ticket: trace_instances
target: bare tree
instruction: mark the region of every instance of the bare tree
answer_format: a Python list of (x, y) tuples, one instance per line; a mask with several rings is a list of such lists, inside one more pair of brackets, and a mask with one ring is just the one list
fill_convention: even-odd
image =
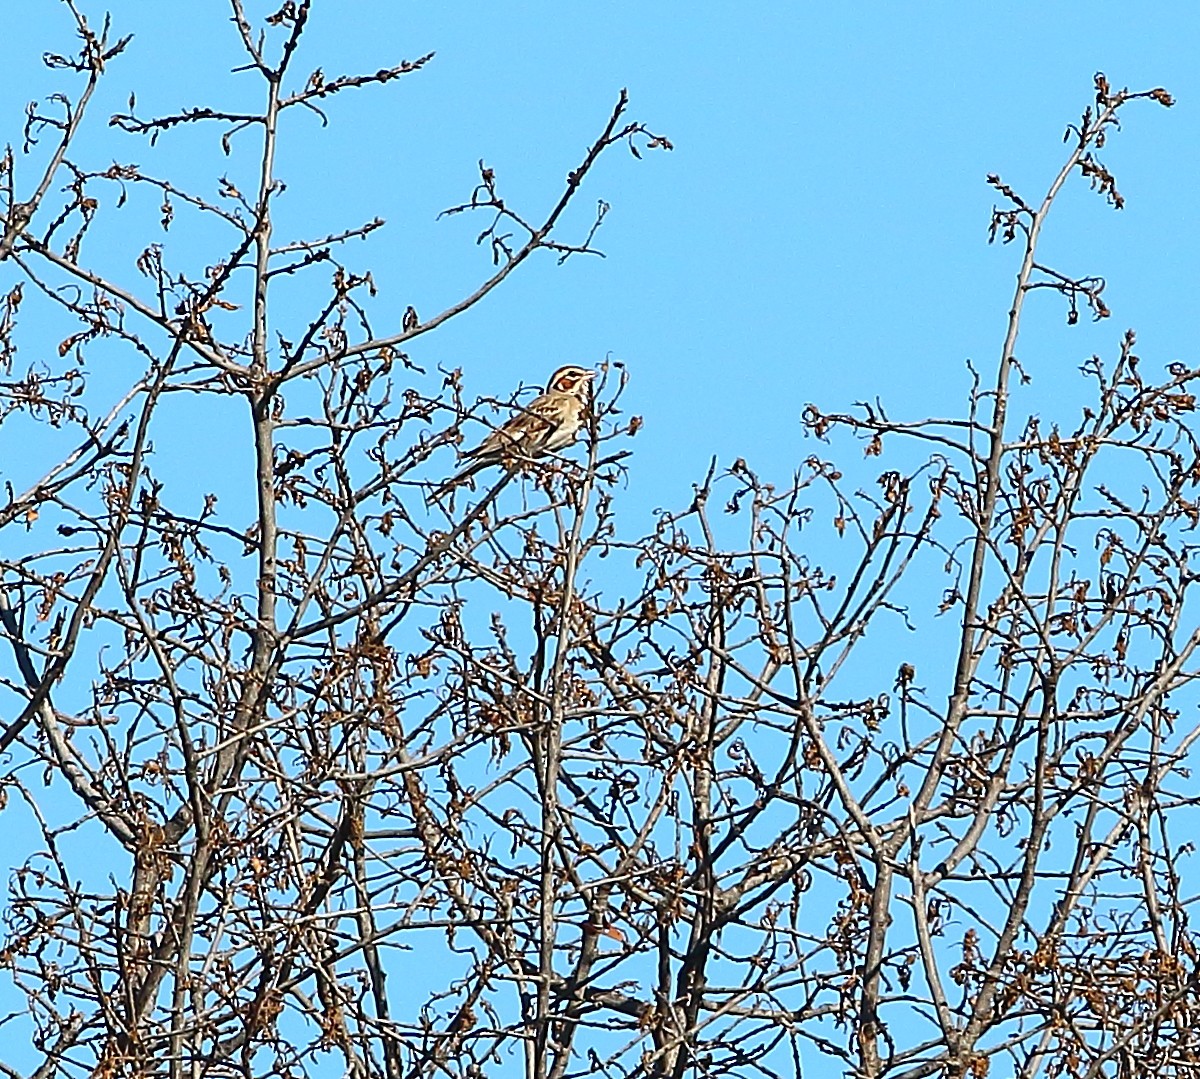
[[(31, 1034), (36, 1064), (6, 1074), (473, 1076), (779, 1076), (817, 1065), (863, 1076), (1194, 1075), (1196, 968), (1185, 845), (1171, 831), (1187, 827), (1197, 641), (1192, 590), (1200, 460), (1190, 366), (1144, 376), (1131, 333), (1084, 371), (1093, 388), (1072, 431), (1015, 417), (1021, 311), (1034, 289), (1061, 293), (1070, 318), (1107, 316), (1101, 279), (1063, 274), (1038, 262), (1038, 239), (1057, 194), (1077, 172), (1118, 208), (1116, 181), (1096, 157), (1127, 104), (1168, 95), (1114, 90), (1102, 77), (1046, 195), (1031, 202), (999, 181), (992, 233), (1021, 252), (1008, 328), (990, 384), (978, 373), (962, 418), (894, 421), (876, 405), (850, 414), (805, 413), (814, 436), (862, 436), (870, 460), (905, 438), (928, 452), (917, 469), (883, 471), (869, 490), (815, 454), (781, 485), (735, 461), (639, 540), (622, 534), (615, 497), (640, 420), (619, 412), (624, 372), (604, 364), (581, 454), (512, 461), (472, 488), (439, 489), (460, 440), (484, 432), (498, 402), (467, 403), (459, 372), (423, 373), (403, 349), (481, 300), (529, 257), (591, 253), (604, 209), (581, 238), (562, 238), (560, 222), (601, 153), (671, 146), (627, 116), (624, 92), (547, 212), (513, 210), (488, 166), (456, 213), (483, 214), (492, 275), (430, 319), (391, 303), (378, 329), (373, 280), (340, 253), (378, 220), (310, 240), (274, 236), (275, 150), (291, 117), (343, 92), (416, 73), (429, 56), (361, 77), (295, 74), (310, 3), (290, 1), (258, 27), (233, 0), (234, 26), (264, 93), (258, 112), (204, 105), (169, 116), (116, 115), (113, 126), (152, 141), (187, 126), (213, 130), (215, 154), (253, 154), (259, 186), (245, 195), (226, 177), (205, 193), (128, 165), (90, 171), (71, 155), (93, 88), (128, 42), (74, 14), (81, 52), (49, 60), (85, 84), (30, 114), (22, 150), (5, 158), (2, 434), (46, 454), (40, 480), (6, 496), (0, 618), (9, 648), (1, 739), (6, 815), (37, 833), (12, 848), (4, 961), (10, 1030)], [(228, 498), (161, 478), (177, 467), (154, 444), (183, 413), (202, 423), (213, 404), (239, 403), (245, 455), (214, 461), (203, 481), (251, 491), (251, 521)], [(167, 230), (186, 217), (224, 253), (209, 266), (142, 236), (130, 280), (91, 267), (106, 218), (149, 197)], [(54, 318), (64, 328), (56, 359), (19, 366), (16, 347)], [(303, 312), (279, 290), (299, 275), (332, 275), (322, 299)], [(92, 374), (91, 356), (120, 356), (126, 383)]]

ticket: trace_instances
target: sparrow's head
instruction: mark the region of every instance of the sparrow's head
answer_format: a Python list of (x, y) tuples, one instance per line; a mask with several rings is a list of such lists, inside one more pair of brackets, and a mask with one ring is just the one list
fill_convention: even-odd
[(565, 365), (557, 370), (552, 376), (547, 385), (547, 392), (557, 392), (574, 394), (578, 395), (583, 393), (587, 385), (595, 376), (596, 372), (591, 369), (581, 367), (577, 365)]

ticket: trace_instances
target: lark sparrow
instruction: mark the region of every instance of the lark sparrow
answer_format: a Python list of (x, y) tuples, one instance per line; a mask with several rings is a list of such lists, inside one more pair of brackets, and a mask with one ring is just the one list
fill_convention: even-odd
[(461, 455), (470, 461), (465, 467), (435, 490), (432, 497), (436, 498), (479, 471), (494, 464), (503, 464), (513, 469), (522, 462), (561, 450), (573, 442), (583, 424), (587, 409), (588, 387), (596, 372), (576, 365), (565, 365), (554, 372), (544, 392), (491, 433), (475, 448)]

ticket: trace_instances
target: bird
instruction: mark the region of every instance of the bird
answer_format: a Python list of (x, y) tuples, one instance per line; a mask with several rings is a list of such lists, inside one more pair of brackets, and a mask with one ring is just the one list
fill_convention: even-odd
[(468, 461), (467, 465), (433, 492), (430, 499), (435, 499), (478, 472), (495, 464), (503, 464), (514, 470), (520, 463), (562, 450), (574, 442), (583, 424), (587, 409), (589, 384), (597, 372), (574, 364), (568, 364), (557, 369), (551, 377), (544, 392), (516, 412), (498, 428), (488, 434), (478, 446), (462, 455)]

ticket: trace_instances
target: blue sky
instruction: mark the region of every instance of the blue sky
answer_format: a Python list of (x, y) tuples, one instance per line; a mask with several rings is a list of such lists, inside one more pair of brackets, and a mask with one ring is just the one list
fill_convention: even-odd
[[(389, 85), (336, 99), (327, 129), (296, 109), (284, 131), (278, 171), (290, 186), (277, 207), (277, 236), (312, 236), (384, 216), (387, 228), (348, 254), (352, 268), (372, 270), (396, 330), (406, 304), (432, 315), (469, 292), (492, 268), (473, 241), (479, 220), (437, 220), (439, 211), (469, 197), (483, 157), (512, 204), (533, 218), (547, 210), (626, 86), (633, 116), (671, 139), (676, 149), (637, 161), (618, 147), (596, 168), (567, 225), (567, 237), (585, 233), (598, 198), (613, 205), (598, 239), (608, 258), (537, 259), (476, 308), (410, 348), (418, 364), (462, 368), (467, 394), (505, 397), (518, 382), (541, 382), (559, 363), (621, 359), (631, 371), (628, 411), (645, 416), (624, 497), (635, 536), (655, 506), (683, 507), (714, 453), (725, 466), (740, 456), (780, 483), (819, 445), (804, 437), (799, 416), (808, 401), (834, 412), (879, 396), (896, 418), (963, 413), (970, 360), (989, 373), (998, 358), (1018, 253), (986, 244), (993, 172), (1037, 199), (1063, 158), (1062, 131), (1091, 100), (1094, 71), (1137, 90), (1164, 85), (1178, 98), (1173, 110), (1137, 103), (1103, 154), (1128, 202), (1117, 214), (1076, 180), (1050, 219), (1042, 259), (1065, 273), (1105, 275), (1112, 319), (1068, 328), (1058, 298), (1035, 296), (1017, 353), (1033, 378), (1014, 408), (1073, 419), (1091, 391), (1076, 369), (1094, 351), (1111, 358), (1126, 327), (1136, 327), (1148, 371), (1178, 359), (1200, 366), (1195, 327), (1200, 105), (1200, 7), (1176, 2), (1144, 9), (1113, 3), (716, 4), (663, 2), (466, 4), (325, 0), (304, 42), (299, 71), (366, 72), (437, 51), (427, 69)], [(104, 126), (136, 89), (139, 113), (151, 115), (202, 103), (254, 106), (255, 81), (227, 73), (243, 60), (224, 4), (116, 0), (114, 31), (137, 36), (107, 78), (77, 152), (94, 169), (119, 159), (215, 191), (217, 128), (167, 135), (154, 147)], [(0, 110), (5, 140), (18, 141), (25, 102), (61, 87), (37, 62), (43, 50), (70, 51), (71, 21), (55, 0), (37, 0), (7, 23)], [(190, 450), (175, 478), (202, 496), (223, 422), (246, 433), (240, 402), (210, 424), (188, 421), (155, 436), (164, 461), (170, 448)], [(90, 253), (129, 281), (140, 234)], [(3, 441), (0, 481), (41, 467)], [(217, 255), (180, 226), (170, 237), (199, 267)], [(844, 445), (837, 452), (868, 481), (883, 465)], [(104, 8), (80, 0), (96, 23)]]
[[(1063, 127), (1090, 101), (1093, 71), (1136, 89), (1165, 84), (1180, 101), (1170, 112), (1149, 104), (1133, 107), (1105, 156), (1129, 202), (1116, 214), (1077, 183), (1052, 219), (1043, 255), (1064, 272), (1104, 274), (1113, 319), (1068, 330), (1054, 298), (1034, 304), (1019, 354), (1036, 378), (1024, 406), (1042, 412), (1085, 392), (1073, 372), (1094, 351), (1111, 354), (1124, 327), (1138, 327), (1145, 361), (1197, 360), (1189, 309), (1198, 269), (1195, 244), (1199, 13), (1189, 4), (1161, 4), (1146, 18), (1116, 4), (755, 5), (748, 11), (717, 4), (419, 4), (359, 1), (318, 7), (298, 68), (364, 72), (436, 50), (434, 63), (417, 75), (334, 102), (330, 129), (294, 112), (279, 161), (290, 190), (280, 205), (280, 229), (308, 234), (384, 215), (388, 228), (352, 253), (353, 265), (373, 270), (386, 302), (436, 312), (488, 271), (486, 253), (471, 246), (477, 221), (436, 221), (438, 211), (468, 195), (480, 156), (493, 166), (513, 205), (541, 213), (604, 120), (621, 85), (630, 88), (633, 116), (672, 138), (676, 151), (636, 162), (620, 149), (610, 154), (580, 198), (573, 227), (583, 229), (598, 197), (614, 206), (599, 237), (608, 259), (538, 260), (478, 308), (412, 349), (418, 363), (463, 367), (469, 392), (503, 395), (519, 380), (540, 381), (559, 361), (622, 358), (632, 371), (630, 410), (646, 415), (631, 483), (633, 500), (645, 506), (680, 503), (714, 452), (726, 463), (739, 455), (781, 478), (815, 447), (802, 437), (798, 416), (808, 400), (834, 411), (880, 395), (897, 416), (959, 410), (967, 383), (965, 359), (990, 369), (999, 348), (1016, 254), (984, 243), (992, 195), (983, 178), (993, 170), (1033, 197), (1058, 167)], [(210, 99), (249, 104), (253, 79), (226, 73), (240, 59), (223, 4), (182, 5), (126, 0), (112, 5), (115, 29), (138, 35), (109, 75), (83, 147), (100, 167), (117, 157), (161, 174), (192, 168), (197, 185), (211, 187), (213, 130), (165, 137), (155, 149), (102, 125), (136, 87), (139, 113), (169, 111)], [(71, 47), (65, 11), (45, 0), (9, 29), (11, 61), (0, 75), (0, 119), (14, 136), (24, 102), (49, 87), (35, 62), (42, 49)]]

